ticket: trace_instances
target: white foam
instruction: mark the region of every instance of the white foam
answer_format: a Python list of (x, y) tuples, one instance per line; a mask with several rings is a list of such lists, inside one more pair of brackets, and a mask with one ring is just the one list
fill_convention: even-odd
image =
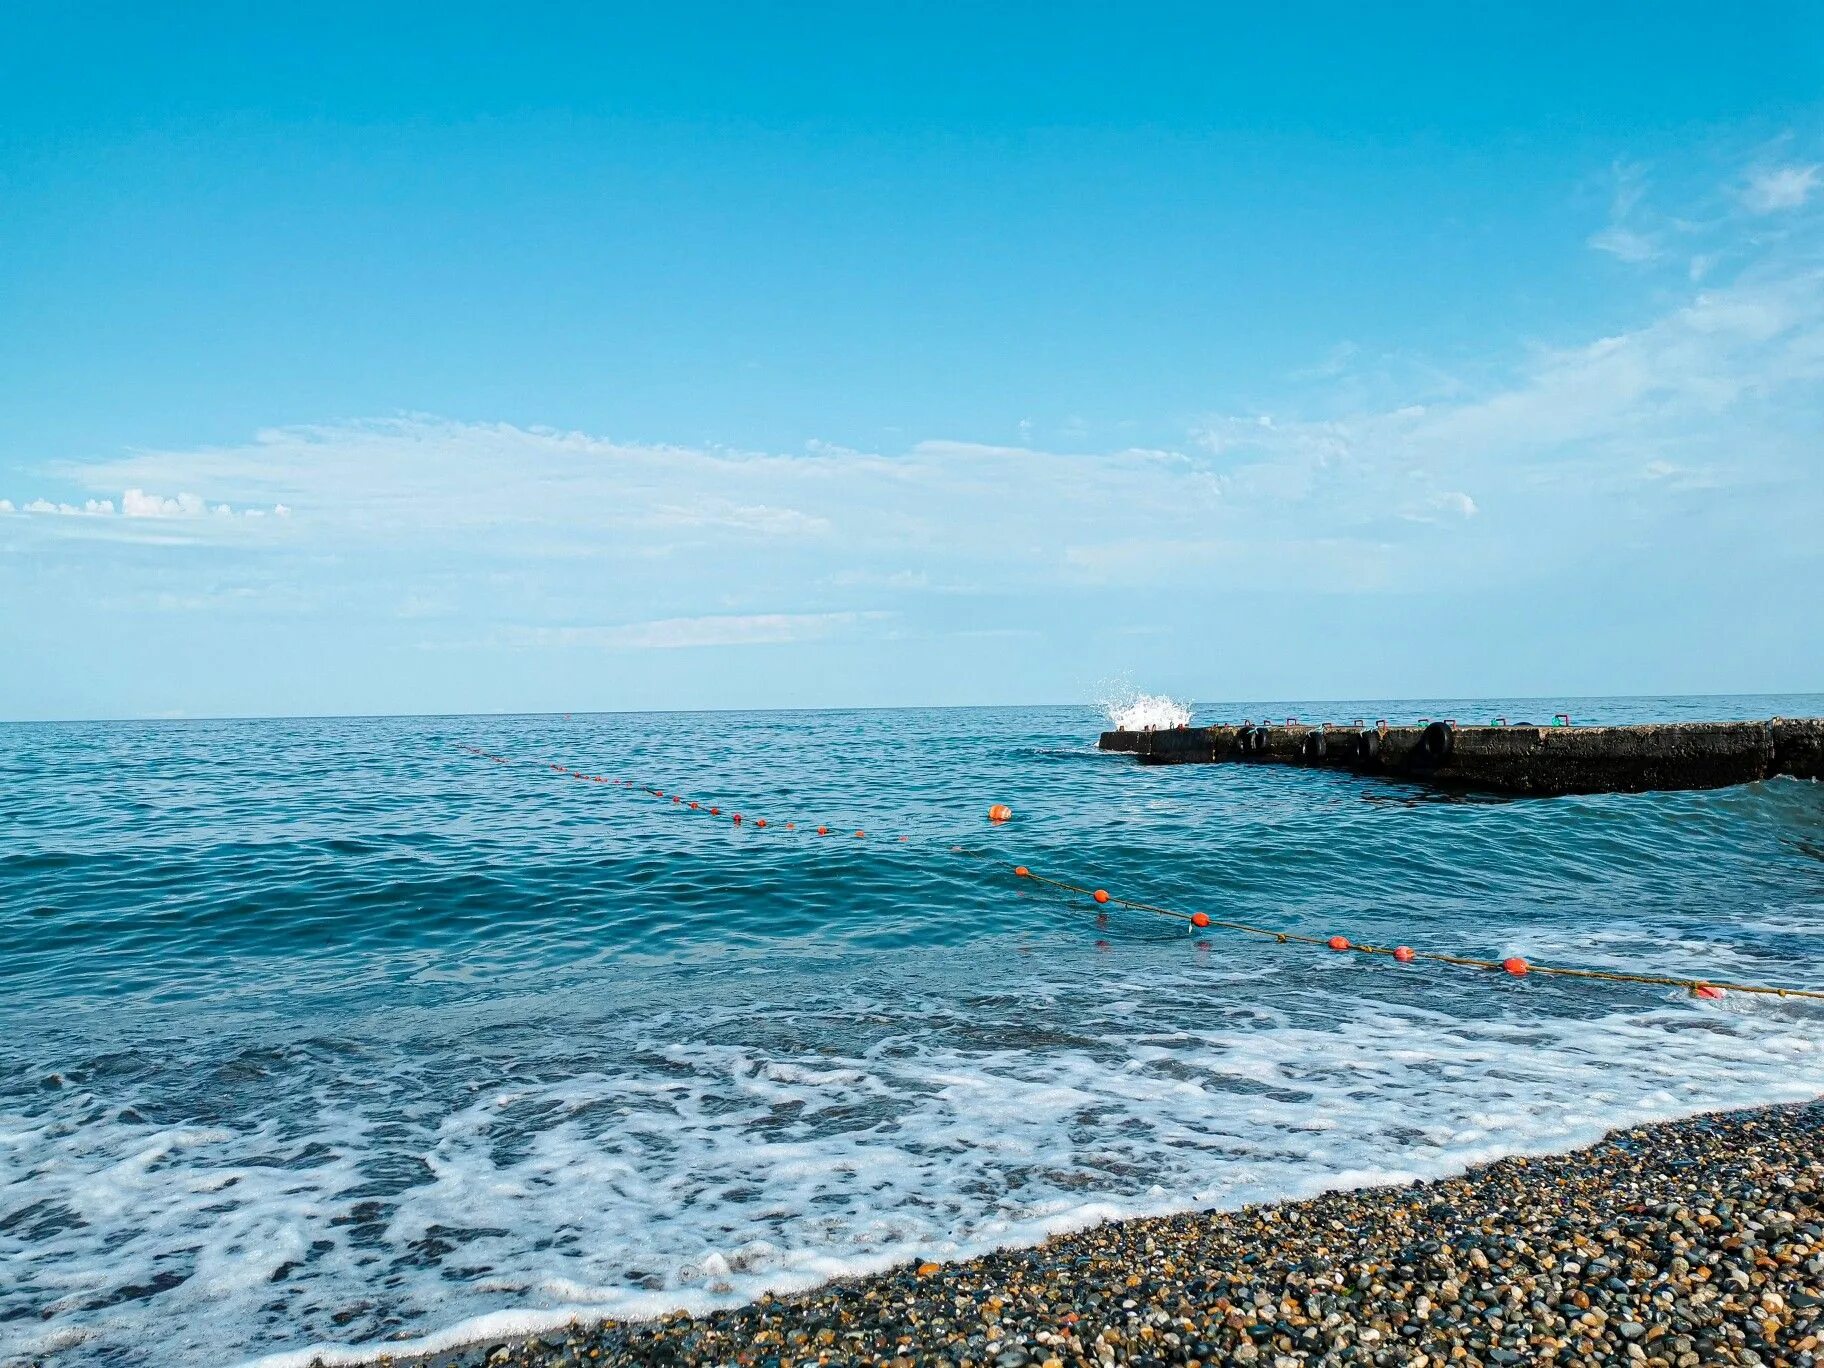
[[(987, 984), (980, 945), (953, 952), (957, 977), (940, 984), (898, 978), (758, 1001), (725, 992), (674, 1010), (579, 1012), (495, 1046), (492, 1026), (467, 1043), (374, 1040), (333, 1059), (306, 1053), (274, 1069), (263, 1103), (238, 1124), (156, 1125), (96, 1088), (65, 1088), (42, 1113), (0, 1115), (0, 1213), (37, 1206), (0, 1238), (0, 1260), (24, 1273), (0, 1291), (0, 1313), (30, 1306), (32, 1317), (0, 1320), (0, 1357), (34, 1358), (79, 1341), (90, 1354), (130, 1345), (164, 1363), (267, 1355), (265, 1365), (299, 1365), (547, 1329), (575, 1319), (701, 1310), (920, 1258), (961, 1256), (1121, 1216), (1303, 1196), (1323, 1189), (1447, 1174), (1500, 1154), (1574, 1147), (1617, 1125), (1824, 1092), (1817, 1015), (1784, 1003), (1633, 1003), (1528, 984), (1518, 997), (1470, 979), (1461, 1003), (1374, 996), (1411, 978), (1239, 946), (1219, 970), (1175, 943), (1108, 958), (1057, 956)], [(119, 1297), (163, 1274), (183, 1279), (154, 1296)]]

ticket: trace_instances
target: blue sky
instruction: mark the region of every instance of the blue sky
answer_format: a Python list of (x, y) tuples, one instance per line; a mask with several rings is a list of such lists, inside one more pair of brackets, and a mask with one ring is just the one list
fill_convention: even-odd
[(36, 7), (8, 16), (0, 58), (0, 717), (967, 703), (1088, 700), (1116, 679), (1194, 699), (1817, 689), (1823, 687), (1824, 19), (1814, 6), (1463, 7), (1151, 8), (1044, 6), (631, 8), (363, 7)]

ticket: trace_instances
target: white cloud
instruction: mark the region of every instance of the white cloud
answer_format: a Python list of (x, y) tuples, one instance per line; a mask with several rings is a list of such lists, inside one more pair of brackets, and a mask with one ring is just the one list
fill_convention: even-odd
[[(1328, 417), (1212, 415), (1179, 448), (1134, 448), (1079, 454), (931, 439), (891, 455), (815, 443), (803, 455), (621, 443), (583, 433), (406, 417), (348, 425), (267, 430), (241, 446), (139, 454), (64, 472), (101, 491), (122, 489), (132, 518), (190, 518), (190, 528), (267, 525), (294, 505), (311, 508), (309, 554), (354, 564), (456, 562), (471, 579), (504, 572), (514, 588), (481, 590), (502, 604), (541, 603), (547, 620), (599, 621), (600, 601), (636, 594), (654, 628), (575, 628), (604, 643), (670, 645), (707, 633), (800, 631), (834, 613), (879, 608), (878, 595), (1105, 587), (1352, 590), (1368, 583), (1418, 590), (1444, 576), (1486, 582), (1539, 573), (1540, 547), (1496, 540), (1527, 524), (1566, 555), (1597, 541), (1603, 499), (1636, 491), (1651, 460), (1702, 472), (1716, 488), (1750, 479), (1799, 486), (1786, 508), (1804, 508), (1818, 383), (1824, 376), (1824, 274), (1805, 269), (1756, 273), (1702, 289), (1637, 328), (1576, 346), (1539, 349), (1498, 383), (1422, 380), (1423, 402), (1396, 390), (1379, 406)], [(1458, 535), (1426, 539), (1417, 524), (1449, 521)], [(1477, 516), (1483, 504), (1502, 508), (1500, 520)], [(160, 498), (156, 488), (209, 492)], [(281, 538), (274, 553), (302, 554)]]
[[(1655, 310), (1608, 336), (1532, 348), (1516, 363), (1472, 358), (1460, 375), (1398, 352), (1364, 356), (1345, 346), (1287, 393), (1200, 420), (1179, 445), (1071, 452), (1002, 445), (933, 438), (884, 453), (819, 442), (793, 453), (621, 442), (588, 433), (406, 416), (351, 424), (270, 429), (234, 446), (136, 453), (57, 472), (104, 503), (121, 489), (123, 518), (61, 519), (55, 534), (70, 543), (127, 536), (254, 547), (299, 582), (341, 573), (352, 597), (385, 576), (385, 603), (449, 602), (485, 631), (522, 623), (520, 642), (662, 649), (854, 631), (884, 608), (923, 609), (935, 593), (1012, 596), (1103, 587), (1152, 593), (1401, 590), (1522, 582), (1612, 548), (1620, 521), (1636, 540), (1683, 544), (1697, 519), (1747, 515), (1679, 495), (1692, 490), (1760, 491), (1759, 516), (1784, 528), (1824, 514), (1815, 432), (1824, 429), (1824, 275), (1802, 219), (1771, 235), (1737, 209), (1705, 232), (1741, 229), (1739, 241), (1680, 240), (1710, 261), (1702, 286), (1667, 271)], [(1642, 180), (1619, 171), (1610, 231), (1643, 232)], [(29, 512), (93, 511), (37, 500)], [(0, 537), (35, 536), (19, 518)], [(292, 507), (309, 511), (279, 532)]]
[(1474, 517), (1479, 511), (1475, 502), (1471, 496), (1461, 491), (1447, 491), (1432, 497), (1432, 506), (1442, 511), (1450, 513), (1464, 519)]
[(776, 613), (683, 617), (609, 626), (575, 626), (514, 629), (506, 635), (513, 644), (544, 646), (586, 646), (610, 649), (680, 649), (727, 646), (772, 645), (826, 639), (859, 624), (891, 617), (888, 613), (843, 611), (820, 613)]
[(89, 499), (79, 506), (66, 502), (53, 502), (39, 497), (24, 505), (24, 511), (28, 513), (59, 516), (90, 517), (104, 517), (114, 514), (114, 505), (109, 499)]
[(1812, 164), (1757, 168), (1749, 173), (1741, 193), (1741, 201), (1752, 213), (1763, 214), (1801, 207), (1817, 187), (1823, 166)]
[[(0, 513), (24, 512), (30, 514), (110, 520), (117, 515), (128, 520), (201, 518), (207, 511), (220, 520), (234, 517), (234, 511), (228, 504), (218, 504), (211, 510), (206, 502), (196, 495), (185, 493), (168, 499), (148, 494), (138, 488), (127, 488), (118, 507), (111, 498), (88, 498), (80, 504), (37, 497), (17, 508), (10, 499), (0, 499)], [(244, 518), (265, 517), (265, 509), (246, 509), (240, 516)], [(281, 503), (271, 511), (277, 516), (289, 516), (290, 509)], [(84, 471), (77, 472), (80, 482), (90, 483)], [(97, 530), (96, 535), (108, 535)]]
[[(136, 518), (164, 517), (169, 518), (201, 516), (206, 510), (205, 500), (192, 493), (181, 493), (174, 497), (166, 498), (148, 494), (137, 488), (128, 488), (122, 496), (122, 511), (126, 517)], [(226, 505), (216, 508), (218, 513), (224, 511)]]
[(1614, 184), (1610, 202), (1609, 225), (1587, 237), (1587, 246), (1632, 263), (1643, 263), (1659, 258), (1663, 250), (1656, 234), (1644, 230), (1632, 222), (1645, 196), (1647, 185), (1644, 168), (1634, 164), (1618, 163), (1612, 169)]
[(1645, 234), (1621, 225), (1610, 225), (1587, 238), (1588, 246), (1632, 263), (1644, 263), (1658, 258), (1663, 251), (1655, 239)]
[(764, 504), (737, 505), (725, 499), (706, 499), (693, 505), (661, 505), (654, 508), (652, 518), (654, 525), (684, 528), (709, 528), (748, 532), (774, 537), (809, 536), (828, 531), (830, 526), (827, 519), (806, 514), (795, 509), (768, 506)]

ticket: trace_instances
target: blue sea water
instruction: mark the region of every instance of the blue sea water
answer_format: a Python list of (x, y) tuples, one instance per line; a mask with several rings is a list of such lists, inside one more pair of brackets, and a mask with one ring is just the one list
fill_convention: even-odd
[[(1346, 775), (1236, 766), (1149, 768), (1093, 750), (1103, 718), (1092, 708), (60, 724), (0, 726), (0, 1361), (155, 1365), (309, 1357), (460, 1339), (567, 1319), (716, 1305), (906, 1259), (970, 1252), (1111, 1216), (1299, 1195), (1326, 1187), (1448, 1172), (1497, 1153), (1571, 1147), (1615, 1124), (1824, 1092), (1824, 1013), (1799, 1001), (1735, 996), (1705, 1005), (1674, 989), (1408, 967), (1211, 932), (1058, 896), (1010, 876), (1011, 864), (1188, 911), (1361, 940), (1635, 971), (1824, 987), (1824, 787), (1788, 779), (1712, 792), (1509, 801), (1455, 798)], [(1230, 705), (1198, 718), (1491, 716), (1588, 721), (1824, 714), (1817, 697)], [(554, 773), (551, 762), (664, 790), (667, 798)], [(1017, 812), (1001, 827), (983, 820), (993, 801)]]

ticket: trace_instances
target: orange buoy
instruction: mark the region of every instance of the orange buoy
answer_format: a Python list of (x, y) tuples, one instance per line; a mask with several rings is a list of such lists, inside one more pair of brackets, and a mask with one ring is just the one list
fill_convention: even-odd
[(712, 806), (708, 811), (712, 815), (720, 815), (720, 808)]
[(1394, 948), (1393, 955), (1397, 962), (1410, 963), (1415, 959), (1415, 953), (1410, 947), (1402, 945)]
[(828, 830), (827, 826), (819, 826), (817, 829), (817, 834), (822, 835), (828, 835)]
[(695, 810), (699, 809), (699, 803), (696, 801), (691, 801), (688, 805), (690, 809)]
[(855, 838), (860, 839), (865, 838), (866, 834), (864, 830), (857, 830), (855, 833)]
[(1210, 925), (1210, 919), (1206, 913), (1198, 912), (1191, 915), (1190, 921), (1193, 926), (1201, 928), (1206, 927)]
[(1334, 935), (1327, 940), (1328, 947), (1335, 951), (1348, 951), (1351, 947), (1349, 940), (1341, 935)]
[(792, 822), (788, 822), (785, 829), (790, 830), (795, 830), (795, 823)]
[(756, 827), (764, 828), (767, 824), (766, 819), (756, 819)]
[(989, 808), (988, 817), (991, 822), (1001, 823), (1010, 820), (1013, 814), (1011, 808), (1004, 804), (995, 804)]
[(1692, 995), (1701, 999), (1712, 1000), (1720, 1000), (1726, 996), (1725, 990), (1707, 983), (1699, 983), (1692, 986)]
[(1515, 956), (1504, 960), (1501, 967), (1509, 974), (1515, 976), (1523, 976), (1528, 973), (1530, 967), (1525, 959)]
[(1025, 878), (1030, 876), (1030, 871), (1028, 867), (1021, 865), (1015, 867), (1014, 872), (1017, 877)]
[(1093, 900), (1100, 904), (1105, 904), (1110, 900), (1110, 896), (1106, 890), (1098, 888), (1092, 894)]

